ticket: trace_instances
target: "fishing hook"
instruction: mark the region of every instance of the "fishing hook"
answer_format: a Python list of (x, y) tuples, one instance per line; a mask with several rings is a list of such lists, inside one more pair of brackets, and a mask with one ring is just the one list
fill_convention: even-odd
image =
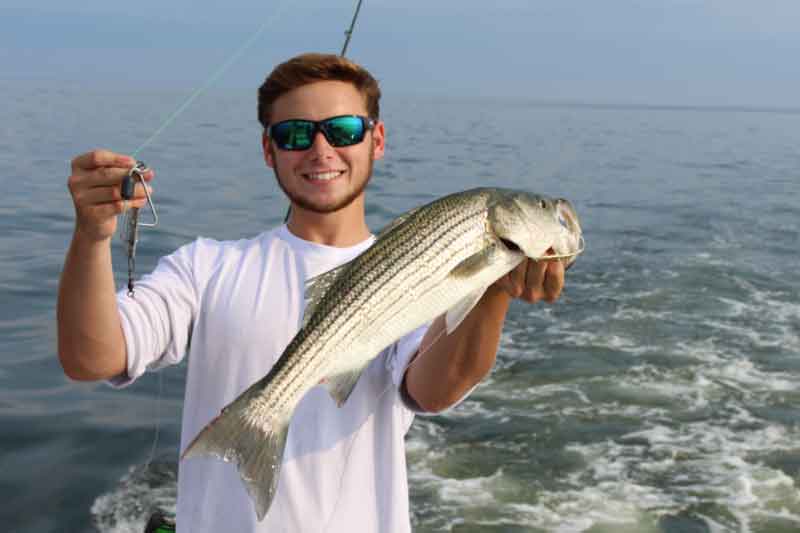
[(152, 217), (152, 222), (140, 222), (139, 217), (139, 208), (133, 207), (126, 209), (120, 232), (120, 238), (125, 244), (128, 267), (128, 295), (134, 297), (135, 255), (139, 226), (146, 227), (155, 227), (158, 223), (158, 216), (147, 186), (144, 179), (144, 174), (149, 170), (146, 164), (138, 160), (121, 182), (121, 195), (127, 206), (127, 202), (133, 198), (137, 179), (142, 186)]

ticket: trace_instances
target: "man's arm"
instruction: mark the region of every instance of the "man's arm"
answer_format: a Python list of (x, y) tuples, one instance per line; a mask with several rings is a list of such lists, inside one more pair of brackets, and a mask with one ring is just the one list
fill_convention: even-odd
[(538, 262), (527, 260), (487, 289), (484, 295), (453, 333), (446, 335), (444, 317), (437, 318), (427, 332), (420, 345), (418, 354), (406, 372), (404, 385), (409, 396), (425, 411), (439, 412), (453, 405), (486, 376), (494, 365), (505, 316), (513, 298), (519, 298), (532, 303), (543, 299), (551, 303), (558, 299), (564, 284), (564, 267), (560, 261)]
[[(120, 183), (135, 162), (131, 158), (106, 151), (96, 151), (79, 156), (72, 161), (72, 172), (68, 184), (76, 212), (76, 227), (66, 257), (59, 285), (57, 310), (58, 352), (63, 369), (70, 378), (78, 380), (93, 380), (108, 379), (126, 371), (126, 347), (118, 312), (112, 266), (110, 242), (116, 228), (116, 217), (125, 207), (120, 194)], [(134, 197), (128, 207), (142, 207), (144, 203), (144, 192), (138, 184)], [(150, 171), (144, 178), (153, 179)]]

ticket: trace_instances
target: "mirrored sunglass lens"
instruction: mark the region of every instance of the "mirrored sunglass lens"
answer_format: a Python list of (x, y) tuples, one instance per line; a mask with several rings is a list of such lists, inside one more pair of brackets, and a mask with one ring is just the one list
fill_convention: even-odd
[(363, 140), (364, 134), (364, 125), (360, 117), (337, 117), (324, 122), (324, 127), (328, 138), (332, 145), (337, 146), (347, 146), (359, 143)]
[(307, 121), (286, 121), (277, 124), (272, 127), (272, 136), (279, 148), (287, 150), (307, 149), (312, 143), (314, 124)]

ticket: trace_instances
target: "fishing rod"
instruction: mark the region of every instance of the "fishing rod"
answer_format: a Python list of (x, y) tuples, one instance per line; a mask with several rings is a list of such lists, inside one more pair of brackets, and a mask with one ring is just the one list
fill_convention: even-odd
[[(363, 0), (358, 0), (350, 25), (345, 31), (345, 40), (341, 51), (339, 55), (342, 57), (345, 57), (347, 49), (353, 33), (358, 16), (359, 15), (362, 3)], [(286, 214), (284, 218), (284, 223), (287, 223), (291, 212), (291, 204), (287, 209)]]
[(349, 28), (345, 32), (346, 37), (340, 56), (344, 57), (346, 54), (347, 48), (349, 44), (355, 25), (358, 16), (361, 8), (362, 0), (358, 0), (358, 1), (351, 23)]

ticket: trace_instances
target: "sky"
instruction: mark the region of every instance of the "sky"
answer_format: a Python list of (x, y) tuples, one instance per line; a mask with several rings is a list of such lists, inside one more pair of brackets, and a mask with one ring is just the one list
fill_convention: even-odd
[[(506, 98), (595, 103), (777, 107), (800, 107), (800, 3), (796, 0), (494, 0), (365, 0), (347, 55), (371, 69), (387, 94)], [(196, 87), (206, 83), (263, 25), (263, 31), (212, 84), (224, 87), (257, 87), (274, 64), (303, 51), (339, 52), (357, 0), (230, 0), (225, 4), (210, 0), (84, 0), (74, 3), (61, 0), (2, 0), (0, 7), (0, 82), (66, 83), (90, 86)]]

